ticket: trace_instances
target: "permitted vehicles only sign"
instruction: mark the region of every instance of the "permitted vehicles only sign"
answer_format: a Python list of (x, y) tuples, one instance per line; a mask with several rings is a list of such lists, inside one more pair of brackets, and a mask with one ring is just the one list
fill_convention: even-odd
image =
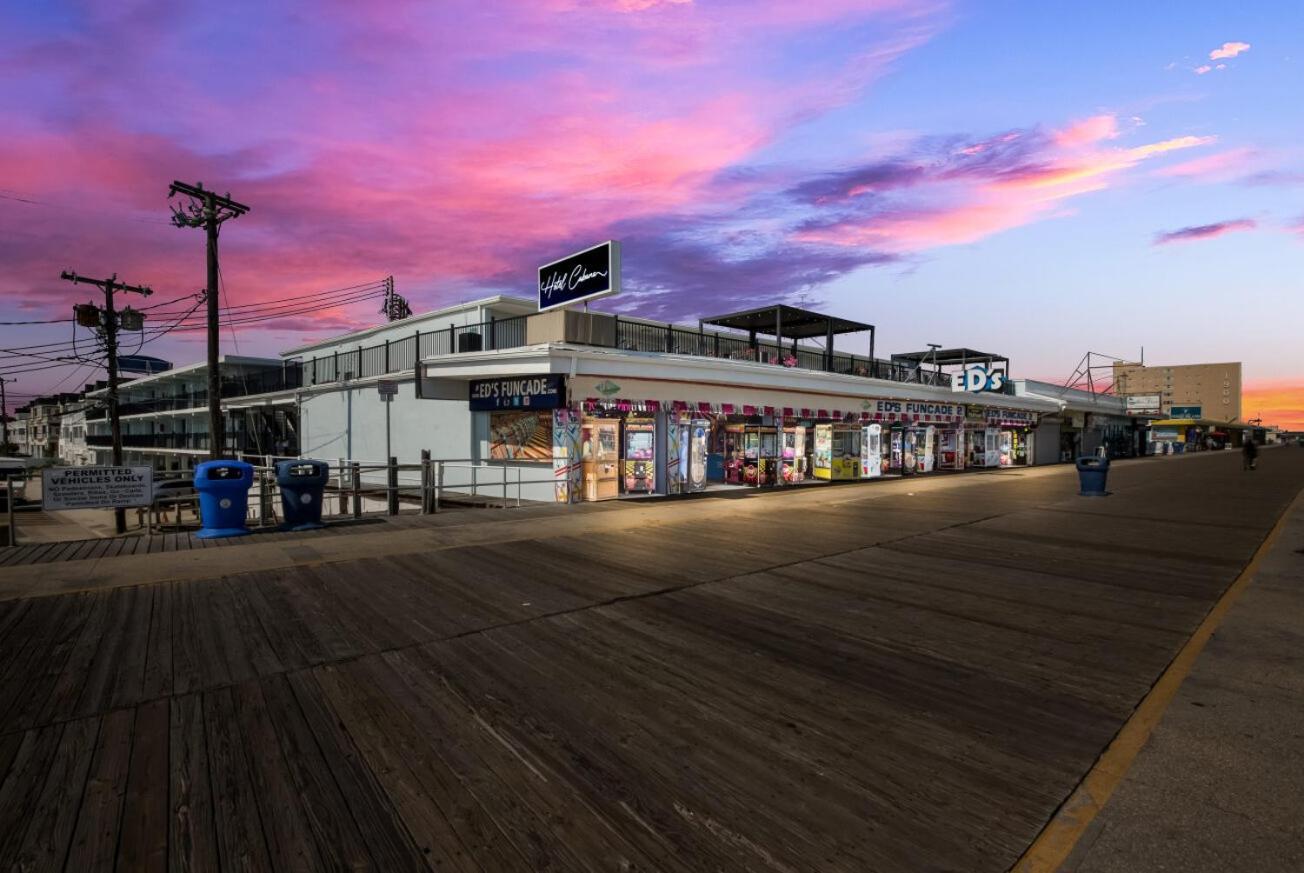
[(153, 496), (153, 467), (77, 466), (45, 468), (42, 475), (42, 505), (45, 510), (150, 506)]

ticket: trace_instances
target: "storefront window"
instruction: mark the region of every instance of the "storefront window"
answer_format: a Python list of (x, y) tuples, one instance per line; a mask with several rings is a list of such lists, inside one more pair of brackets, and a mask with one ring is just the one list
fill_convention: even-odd
[(552, 457), (552, 415), (550, 411), (535, 412), (490, 412), (489, 458), (496, 460), (550, 461)]

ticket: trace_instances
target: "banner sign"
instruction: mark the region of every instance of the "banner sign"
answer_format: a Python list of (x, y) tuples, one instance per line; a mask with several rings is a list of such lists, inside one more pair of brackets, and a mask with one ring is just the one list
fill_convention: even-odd
[(876, 413), (883, 415), (930, 416), (938, 416), (950, 418), (959, 418), (965, 413), (961, 404), (929, 402), (877, 400), (875, 408)]
[(983, 414), (988, 421), (998, 420), (1004, 423), (1025, 423), (1029, 425), (1035, 424), (1037, 417), (1037, 413), (1026, 410), (986, 407)]
[(153, 501), (153, 468), (149, 466), (118, 467), (114, 466), (80, 466), (76, 467), (49, 467), (42, 471), (42, 503), (45, 510), (59, 510), (148, 506)]
[(1200, 419), (1202, 416), (1202, 406), (1195, 405), (1181, 406), (1170, 406), (1169, 418), (1174, 419)]
[(1161, 410), (1161, 394), (1142, 394), (1140, 395), (1127, 395), (1125, 399), (1127, 412), (1134, 415), (1145, 414), (1159, 414)]
[(538, 311), (542, 312), (616, 294), (621, 291), (620, 262), (620, 244), (616, 241), (609, 241), (540, 267), (538, 271)]
[(514, 377), (474, 380), (469, 383), (469, 408), (473, 411), (486, 411), (516, 409), (555, 409), (565, 405), (565, 394), (564, 377), (560, 373), (536, 376)]

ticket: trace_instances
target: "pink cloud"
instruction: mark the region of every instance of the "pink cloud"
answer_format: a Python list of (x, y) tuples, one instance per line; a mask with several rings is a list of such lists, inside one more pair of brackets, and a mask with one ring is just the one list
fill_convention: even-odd
[(1214, 238), (1231, 232), (1251, 230), (1257, 228), (1257, 222), (1251, 219), (1236, 219), (1223, 221), (1210, 224), (1184, 227), (1177, 230), (1158, 233), (1154, 240), (1154, 245), (1163, 245), (1178, 242), (1194, 241)]
[[(1007, 133), (952, 150), (948, 163), (938, 168), (925, 162), (887, 161), (836, 178), (826, 185), (807, 185), (803, 192), (816, 205), (854, 204), (865, 195), (877, 195), (878, 209), (853, 209), (845, 216), (809, 221), (795, 231), (795, 238), (805, 242), (841, 246), (875, 246), (887, 252), (914, 252), (938, 246), (971, 243), (999, 232), (1064, 213), (1064, 202), (1119, 182), (1129, 170), (1158, 155), (1208, 145), (1214, 137), (1182, 136), (1129, 147), (1093, 146), (1109, 128), (1100, 120), (1080, 133), (1066, 137), (1064, 133), (1081, 127), (1078, 123), (1048, 136), (1037, 131)], [(896, 193), (898, 203), (884, 200)], [(898, 192), (909, 192), (908, 202)]]
[(1195, 74), (1199, 75), (1203, 75), (1209, 73), (1214, 69), (1211, 65), (1206, 64), (1194, 68)]
[(1222, 60), (1234, 58), (1250, 49), (1251, 45), (1244, 42), (1225, 42), (1221, 47), (1211, 51), (1209, 54), (1209, 60)]
[(1119, 134), (1117, 119), (1113, 114), (1100, 114), (1074, 123), (1055, 134), (1055, 139), (1058, 144), (1069, 148), (1097, 143), (1102, 140), (1117, 138)]
[(1237, 176), (1246, 171), (1258, 153), (1254, 149), (1242, 147), (1182, 162), (1158, 169), (1154, 173), (1159, 176), (1193, 178), (1208, 181), (1221, 181)]

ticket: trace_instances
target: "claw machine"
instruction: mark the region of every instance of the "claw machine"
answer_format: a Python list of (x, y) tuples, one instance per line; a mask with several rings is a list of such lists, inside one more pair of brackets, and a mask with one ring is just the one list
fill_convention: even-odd
[(582, 424), (581, 451), (584, 499), (591, 502), (619, 497), (619, 421), (614, 419), (585, 419)]
[(779, 457), (777, 428), (762, 426), (751, 426), (744, 429), (744, 457), (743, 480), (745, 484), (760, 486), (775, 484)]
[(939, 433), (938, 462), (940, 468), (950, 470), (963, 469), (964, 463), (964, 457), (961, 442), (963, 432), (955, 430), (946, 430)]
[(744, 427), (740, 424), (728, 424), (722, 429), (721, 440), (723, 461), (723, 477), (725, 482), (731, 484), (744, 484)]
[(626, 421), (624, 429), (624, 491), (628, 494), (652, 493), (655, 489), (655, 425), (653, 420), (631, 418)]
[(708, 443), (711, 422), (703, 419), (695, 419), (690, 421), (679, 422), (676, 426), (680, 429), (679, 446), (679, 465), (680, 479), (684, 493), (693, 493), (705, 491), (707, 481)]
[(861, 441), (861, 478), (876, 478), (882, 475), (882, 425), (875, 423), (863, 426)]
[(806, 467), (806, 428), (802, 426), (783, 427), (782, 436), (781, 479), (786, 484), (798, 483), (805, 480), (807, 474)]
[(936, 449), (936, 430), (935, 426), (930, 425), (924, 428), (915, 430), (916, 437), (915, 446), (916, 471), (920, 473), (930, 473), (935, 469)]
[(859, 426), (822, 424), (815, 427), (815, 466), (814, 475), (819, 478), (833, 481), (859, 479), (861, 463), (861, 430)]

